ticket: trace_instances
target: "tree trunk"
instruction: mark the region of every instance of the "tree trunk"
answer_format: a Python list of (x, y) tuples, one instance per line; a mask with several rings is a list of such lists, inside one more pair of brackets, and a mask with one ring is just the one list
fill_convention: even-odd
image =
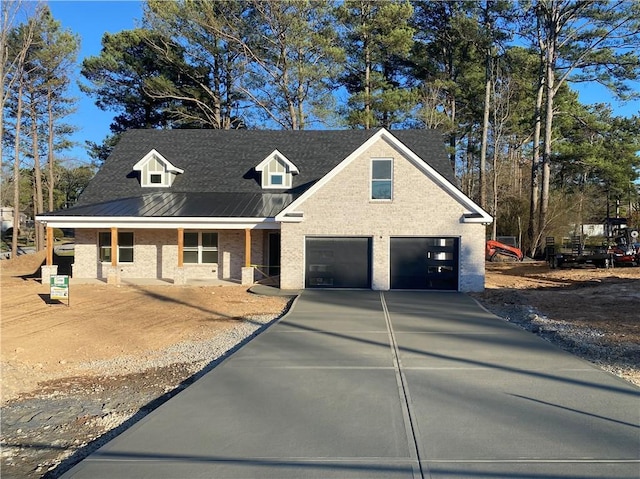
[(4, 20), (2, 26), (2, 31), (0, 31), (0, 55), (0, 99), (0, 180), (2, 180), (2, 172), (4, 171), (2, 167), (3, 163), (3, 143), (2, 139), (4, 138), (4, 117), (5, 91), (9, 90), (8, 86), (5, 83), (5, 60), (8, 56), (8, 47), (5, 45), (6, 27)]
[(486, 65), (485, 91), (484, 106), (483, 125), (480, 156), (479, 175), (479, 200), (480, 206), (484, 209), (486, 209), (487, 198), (486, 177), (486, 163), (488, 136), (491, 92), (491, 81), (490, 64), (491, 60), (489, 51), (487, 52)]
[(20, 84), (18, 88), (17, 97), (16, 125), (15, 132), (15, 145), (13, 177), (14, 182), (13, 189), (13, 223), (11, 253), (11, 257), (14, 258), (17, 256), (17, 249), (20, 218), (20, 143), (22, 108), (22, 95), (23, 91), (22, 82), (20, 78)]
[[(306, 117), (305, 119), (304, 104), (304, 86), (301, 78), (298, 79), (297, 98), (297, 106), (299, 122), (299, 129), (304, 131), (305, 127), (305, 123)], [(299, 66), (298, 71), (300, 71), (301, 66)]]
[(365, 65), (365, 76), (364, 93), (365, 97), (364, 101), (365, 121), (364, 127), (367, 130), (371, 128), (371, 56), (370, 48), (368, 40), (368, 36), (366, 33), (364, 37)]
[(55, 207), (54, 204), (54, 189), (55, 185), (54, 168), (54, 120), (52, 100), (52, 92), (49, 87), (47, 94), (48, 118), (48, 171), (49, 175), (48, 188), (48, 207), (49, 211), (53, 211)]
[[(488, 137), (492, 79), (492, 66), (491, 43), (486, 47), (485, 56), (485, 89), (482, 136), (481, 143), (479, 174), (479, 202), (481, 207), (486, 210), (487, 198), (486, 173), (486, 161)], [(492, 32), (492, 25), (490, 19), (489, 11), (492, 7), (491, 2), (487, 1), (484, 10), (484, 23), (491, 42)], [(494, 172), (496, 166), (494, 158)], [(494, 232), (495, 230), (495, 218), (494, 220)]]
[[(30, 109), (31, 111), (31, 125), (32, 147), (32, 152), (34, 164), (34, 183), (35, 187), (34, 210), (34, 217), (39, 214), (43, 213), (44, 208), (44, 204), (42, 182), (42, 177), (39, 153), (38, 122), (37, 106), (35, 96), (32, 92)], [(40, 251), (44, 249), (44, 226), (40, 223), (36, 223), (36, 251)]]
[(540, 162), (539, 158), (540, 154), (541, 115), (543, 96), (545, 82), (542, 76), (539, 82), (536, 100), (534, 119), (534, 128), (532, 158), (531, 177), (530, 206), (527, 234), (529, 242), (529, 252), (531, 257), (535, 257), (538, 247), (538, 218), (539, 206), (538, 201), (540, 192), (539, 179)]
[[(220, 88), (221, 84), (219, 72), (220, 70), (220, 64), (223, 63), (222, 55), (216, 54), (212, 56), (214, 61), (213, 70), (215, 73), (213, 76), (213, 85), (215, 94), (214, 97), (214, 103), (213, 107), (214, 113), (214, 121), (216, 125), (216, 128), (221, 129), (223, 128), (222, 122), (221, 107)], [(216, 47), (218, 47), (218, 42), (216, 39)]]
[(473, 142), (474, 139), (472, 134), (470, 132), (467, 144), (466, 156), (465, 189), (465, 193), (468, 197), (473, 198), (474, 180), (474, 176), (473, 171), (474, 167)]
[(553, 59), (555, 54), (552, 43), (547, 53), (546, 72), (545, 76), (546, 108), (545, 124), (544, 147), (544, 151), (542, 161), (542, 181), (539, 222), (539, 235), (542, 235), (547, 225), (547, 217), (549, 202), (550, 172), (550, 165), (552, 149), (552, 137), (554, 94), (555, 72)]
[(497, 186), (498, 182), (498, 178), (497, 169), (495, 163), (495, 158), (494, 160), (493, 183), (493, 212), (492, 235), (492, 240), (496, 240), (497, 234), (497, 228), (498, 206), (498, 188)]

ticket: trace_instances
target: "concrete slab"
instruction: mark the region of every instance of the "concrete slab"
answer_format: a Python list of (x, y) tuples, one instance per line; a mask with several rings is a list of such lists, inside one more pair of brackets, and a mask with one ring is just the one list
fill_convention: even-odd
[(368, 314), (372, 312), (378, 313), (382, 312), (381, 293), (374, 291), (348, 290), (305, 290), (300, 297), (304, 301), (299, 301), (295, 309), (295, 315), (303, 315), (308, 312), (320, 318), (335, 315), (347, 318), (353, 315), (359, 316)]
[[(417, 477), (416, 466), (410, 462), (399, 460), (395, 461), (357, 460), (352, 461), (346, 460), (319, 459), (315, 460), (276, 460), (268, 459), (218, 460), (214, 458), (193, 456), (170, 458), (156, 458), (152, 456), (144, 461), (132, 455), (127, 463), (122, 463), (120, 469), (115, 468), (112, 460), (91, 459), (91, 462), (81, 463), (77, 468), (77, 477), (85, 477), (93, 479), (113, 479), (119, 477), (142, 479), (173, 478), (198, 479), (237, 479), (260, 478), (295, 479), (305, 478), (316, 479), (410, 479)], [(114, 470), (126, 471), (124, 476), (114, 476)]]
[(527, 371), (517, 372), (493, 370), (411, 370), (405, 370), (412, 403), (422, 442), (420, 446), (421, 456), (424, 460), (449, 462), (462, 461), (564, 461), (597, 460), (610, 463), (640, 460), (640, 411), (638, 407), (638, 390), (625, 382), (595, 369), (587, 371)]
[(63, 476), (69, 478), (147, 477), (152, 478), (421, 478), (568, 478), (638, 478), (640, 469), (640, 390), (485, 312), (469, 297), (456, 293), (344, 291), (303, 291), (289, 315), (235, 353), (223, 363)]
[(637, 479), (639, 476), (638, 463), (601, 463), (597, 461), (574, 462), (570, 461), (562, 462), (523, 462), (494, 463), (445, 462), (429, 463), (424, 463), (424, 468), (432, 479), (494, 479), (498, 478), (511, 479)]
[[(281, 369), (223, 368), (216, 373), (206, 377), (186, 393), (179, 404), (171, 405), (171, 415), (155, 415), (145, 428), (157, 428), (158, 432), (171, 431), (170, 446), (162, 433), (145, 446), (132, 444), (139, 452), (213, 453), (222, 457), (291, 458), (352, 457), (371, 457), (408, 458), (407, 438), (402, 427), (402, 412), (398, 400), (397, 388), (393, 371), (385, 370), (319, 369)], [(215, 428), (200, 427), (203, 421), (215, 420)]]
[[(132, 465), (156, 477), (174, 477), (156, 463), (172, 462), (174, 470), (198, 471), (203, 468), (215, 477), (247, 477), (248, 469), (267, 464), (256, 477), (278, 477), (288, 468), (297, 466), (298, 475), (309, 466), (321, 476), (332, 469), (336, 477), (369, 477), (374, 471), (380, 476), (411, 477), (411, 452), (403, 423), (403, 415), (394, 371), (370, 369), (266, 368), (228, 368), (222, 367), (209, 374), (119, 437), (86, 460), (81, 474), (73, 477), (99, 477), (103, 468), (114, 477), (130, 477)], [(212, 468), (214, 463), (221, 465), (222, 469)], [(185, 477), (200, 477), (189, 472)]]
[(449, 333), (478, 333), (487, 334), (521, 330), (517, 327), (495, 316), (481, 308), (473, 299), (464, 294), (452, 292), (444, 293), (422, 291), (424, 292), (387, 292), (384, 297), (387, 309), (392, 319), (394, 331), (398, 332)]
[(315, 331), (289, 324), (280, 324), (249, 346), (242, 349), (235, 354), (228, 367), (295, 367), (306, 366), (329, 367), (393, 367), (392, 354), (388, 332), (333, 332)]
[(396, 333), (403, 368), (459, 368), (463, 369), (476, 368), (496, 368), (505, 370), (520, 369), (529, 369), (536, 370), (552, 368), (592, 369), (589, 364), (562, 350), (532, 334), (521, 331), (510, 330), (500, 333), (451, 334), (441, 333), (432, 334), (418, 333)]
[(388, 329), (383, 311), (377, 312), (369, 311), (360, 314), (354, 313), (345, 314), (335, 313), (320, 316), (316, 313), (296, 313), (294, 319), (285, 318), (279, 323), (283, 327), (289, 326), (292, 329), (314, 331), (327, 331), (340, 332), (359, 331), (382, 332), (387, 333)]

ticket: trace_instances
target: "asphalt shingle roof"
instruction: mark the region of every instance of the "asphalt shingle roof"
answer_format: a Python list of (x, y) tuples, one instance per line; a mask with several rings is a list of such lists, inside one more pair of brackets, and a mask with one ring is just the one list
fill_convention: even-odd
[[(109, 157), (83, 193), (77, 206), (55, 214), (90, 216), (169, 216), (273, 216), (337, 165), (370, 138), (378, 130), (302, 131), (280, 130), (133, 130), (125, 132)], [(442, 134), (434, 130), (395, 130), (390, 133), (456, 186), (456, 182), (451, 165), (445, 152)], [(185, 171), (177, 176), (170, 189), (142, 187), (133, 166), (153, 148), (176, 167)], [(289, 190), (270, 190), (266, 192), (261, 188), (259, 174), (253, 169), (276, 149), (298, 167), (299, 174), (293, 176), (293, 188)]]

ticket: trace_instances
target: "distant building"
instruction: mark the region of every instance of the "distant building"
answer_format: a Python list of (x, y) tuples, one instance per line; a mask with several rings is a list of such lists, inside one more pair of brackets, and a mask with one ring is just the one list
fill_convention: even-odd
[[(14, 208), (7, 206), (0, 207), (1, 226), (1, 230), (2, 236), (9, 232), (13, 229), (14, 221)], [(21, 213), (20, 216), (20, 222), (19, 229), (23, 229), (26, 223), (27, 219), (26, 215)]]

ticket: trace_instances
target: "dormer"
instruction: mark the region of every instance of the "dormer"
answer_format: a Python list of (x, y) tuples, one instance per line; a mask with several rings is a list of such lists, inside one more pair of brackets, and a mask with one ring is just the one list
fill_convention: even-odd
[(256, 166), (255, 170), (261, 173), (261, 184), (263, 189), (287, 189), (292, 187), (292, 176), (299, 173), (298, 168), (282, 154), (278, 150), (274, 150), (271, 154)]
[(133, 166), (133, 171), (140, 171), (140, 183), (142, 187), (170, 187), (178, 174), (183, 174), (183, 170), (174, 166), (158, 152), (154, 148)]

